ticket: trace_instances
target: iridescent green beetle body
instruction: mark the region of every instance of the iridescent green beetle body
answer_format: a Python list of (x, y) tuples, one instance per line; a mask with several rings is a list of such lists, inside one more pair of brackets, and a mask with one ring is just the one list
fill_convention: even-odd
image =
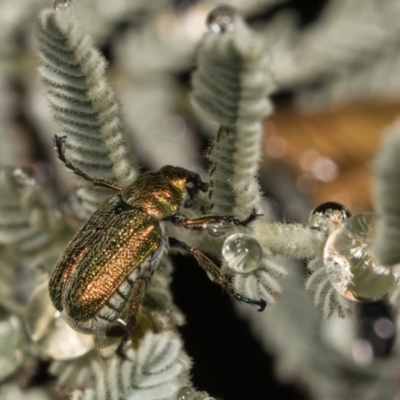
[(55, 266), (49, 282), (49, 291), (52, 302), (56, 308), (73, 328), (85, 333), (97, 333), (107, 331), (120, 316), (128, 310), (127, 314), (133, 327), (135, 321), (135, 317), (149, 281), (166, 249), (173, 246), (192, 254), (215, 281), (239, 300), (265, 307), (265, 301), (248, 299), (233, 291), (229, 278), (222, 274), (212, 261), (196, 249), (184, 243), (166, 236), (164, 225), (166, 221), (188, 229), (204, 229), (211, 225), (246, 225), (259, 216), (254, 212), (245, 222), (229, 216), (209, 216), (191, 219), (185, 217), (178, 212), (181, 206), (190, 207), (200, 191), (206, 191), (207, 187), (198, 174), (179, 167), (166, 166), (155, 172), (144, 173), (132, 184), (124, 188), (106, 180), (89, 176), (72, 165), (65, 157), (63, 144), (65, 139), (56, 137), (56, 144), (59, 156), (66, 166), (82, 177), (92, 182), (95, 186), (106, 187), (119, 193), (106, 199), (76, 234)]

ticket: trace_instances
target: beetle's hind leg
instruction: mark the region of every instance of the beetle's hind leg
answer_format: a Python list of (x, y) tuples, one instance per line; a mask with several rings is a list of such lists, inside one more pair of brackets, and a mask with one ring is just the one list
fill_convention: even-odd
[(251, 299), (243, 296), (239, 293), (235, 292), (232, 286), (230, 278), (222, 273), (219, 268), (215, 265), (213, 261), (197, 249), (175, 238), (168, 238), (169, 245), (171, 249), (176, 249), (181, 250), (194, 256), (199, 264), (206, 272), (210, 276), (214, 282), (220, 285), (226, 292), (234, 297), (240, 301), (259, 306), (259, 311), (263, 311), (266, 306), (266, 301), (262, 299), (258, 300)]
[(92, 183), (96, 187), (101, 187), (109, 189), (116, 191), (120, 191), (123, 189), (119, 185), (114, 182), (107, 180), (107, 179), (91, 176), (72, 164), (65, 156), (65, 146), (66, 136), (59, 136), (55, 135), (55, 149), (59, 158), (64, 164), (66, 167), (82, 178)]
[(125, 353), (125, 349), (131, 339), (133, 331), (136, 325), (139, 308), (142, 303), (147, 285), (147, 280), (139, 278), (133, 282), (133, 295), (130, 301), (127, 319), (126, 320), (126, 326), (124, 331), (120, 342), (116, 350), (116, 354), (122, 358), (122, 359), (127, 360), (128, 358)]

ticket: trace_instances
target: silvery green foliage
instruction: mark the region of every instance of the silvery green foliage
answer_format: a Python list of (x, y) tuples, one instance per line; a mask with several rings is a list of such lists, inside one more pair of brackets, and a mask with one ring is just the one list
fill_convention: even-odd
[(185, 66), (188, 67), (191, 65), (196, 42), (204, 29), (204, 24), (199, 23), (201, 19), (197, 14), (202, 15), (204, 20), (208, 11), (205, 7), (200, 5), (199, 7), (193, 7), (186, 11), (178, 14), (171, 10), (156, 14), (147, 24), (143, 24), (140, 28), (136, 27), (131, 29), (126, 33), (118, 44), (115, 52), (117, 61), (125, 71), (130, 74), (149, 77), (182, 70)]
[(96, 350), (93, 350), (85, 355), (71, 361), (52, 361), (49, 368), (49, 373), (56, 377), (57, 381), (57, 388), (60, 392), (67, 393), (78, 387), (81, 389), (92, 386), (95, 380), (95, 375), (102, 374), (105, 368), (104, 360), (100, 358)]
[(336, 289), (332, 285), (330, 280), (327, 274), (325, 266), (321, 256), (319, 256), (308, 263), (308, 269), (310, 272), (305, 285), (306, 290), (312, 293), (314, 298), (314, 305), (321, 307), (322, 316), (326, 318), (330, 317), (336, 310), (341, 317), (349, 317), (353, 312), (354, 306), (354, 302), (349, 301), (345, 297), (338, 293)]
[[(305, 289), (313, 295), (314, 304), (320, 307), (323, 317), (328, 319), (336, 310), (341, 317), (347, 317), (352, 314), (354, 307), (354, 303), (348, 300), (343, 296), (333, 287), (327, 274), (326, 267), (323, 260), (323, 252), (325, 244), (329, 236), (334, 230), (336, 226), (327, 218), (321, 216), (318, 229), (312, 229), (307, 226), (302, 229), (307, 230), (313, 239), (312, 243), (293, 246), (296, 247), (314, 249), (314, 254), (304, 255), (298, 258), (307, 259), (308, 276), (305, 283)], [(292, 236), (290, 233), (290, 242), (291, 244)], [(308, 236), (304, 234), (304, 239)]]
[[(297, 96), (297, 102), (303, 109), (318, 109), (359, 100), (382, 98), (398, 100), (400, 84), (398, 73), (400, 43), (399, 38), (400, 26), (398, 16), (399, 4), (397, 0), (390, 0), (381, 5), (372, 0), (336, 0), (329, 1), (318, 21), (299, 34), (284, 51), (273, 50), (273, 70), (280, 84), (287, 87), (300, 82), (306, 89), (300, 90)], [(307, 84), (322, 78), (323, 84), (307, 88)]]
[(314, 230), (302, 224), (296, 223), (267, 223), (263, 221), (256, 228), (256, 232), (257, 238), (263, 248), (267, 248), (273, 255), (282, 255), (287, 257), (291, 257), (299, 259), (310, 259), (316, 257), (322, 252), (327, 235), (317, 230)]
[(398, 200), (400, 197), (400, 189), (398, 184), (400, 177), (400, 124), (396, 123), (385, 135), (380, 151), (377, 156), (375, 162), (374, 169), (376, 177), (373, 189), (374, 199), (377, 216), (377, 221), (376, 236), (374, 242), (374, 252), (381, 264), (385, 266), (392, 267), (398, 265), (400, 261), (400, 251), (399, 247), (400, 233), (400, 221), (398, 216), (400, 215), (400, 204)]
[[(290, 224), (274, 223), (259, 223), (256, 227), (254, 235), (257, 239), (264, 249), (264, 253), (268, 251), (269, 257), (264, 255), (263, 261), (274, 267), (269, 270), (273, 274), (279, 271), (279, 264), (275, 263), (271, 260), (271, 256), (278, 256), (291, 257), (303, 260), (308, 260), (308, 267), (310, 274), (307, 279), (305, 286), (306, 290), (312, 293), (314, 297), (314, 303), (321, 308), (322, 314), (327, 319), (336, 309), (342, 317), (351, 315), (353, 308), (353, 304), (338, 293), (333, 287), (327, 275), (325, 266), (322, 259), (324, 245), (329, 235), (335, 227), (327, 220), (322, 230), (311, 229), (310, 227), (295, 223)], [(264, 288), (268, 288), (271, 294), (275, 294), (273, 288), (272, 281), (268, 283), (260, 277), (258, 280), (258, 285), (264, 281)], [(281, 293), (280, 287), (277, 293)]]
[(248, 215), (253, 208), (260, 209), (261, 198), (256, 177), (261, 151), (262, 119), (271, 113), (272, 108), (267, 96), (272, 92), (273, 84), (269, 69), (270, 60), (262, 39), (246, 26), (242, 18), (234, 11), (228, 7), (222, 6), (212, 12), (225, 14), (229, 21), (226, 31), (214, 32), (212, 27), (203, 37), (197, 52), (197, 69), (193, 75), (191, 100), (196, 110), (221, 126), (215, 141), (207, 156), (212, 163), (210, 174), (209, 208), (214, 213), (230, 213), (243, 217)]
[(14, 169), (4, 167), (0, 172), (0, 189), (2, 194), (0, 198), (0, 243), (5, 244), (16, 244), (21, 251), (27, 253), (37, 252), (47, 246), (58, 232), (64, 227), (60, 217), (59, 213), (46, 202), (42, 192), (42, 188), (36, 182), (33, 171), (28, 168), (18, 168)]
[[(231, 8), (223, 6), (212, 11), (208, 18), (209, 32), (203, 36), (197, 54), (198, 67), (193, 76), (193, 91), (191, 97), (194, 107), (201, 113), (218, 123), (221, 127), (207, 155), (212, 164), (209, 173), (210, 189), (208, 193), (208, 210), (214, 214), (236, 215), (245, 218), (255, 209), (261, 210), (261, 197), (258, 182), (256, 177), (261, 148), (262, 121), (272, 110), (268, 97), (272, 90), (273, 86), (269, 70), (269, 56), (260, 37), (247, 27), (240, 16)], [(241, 294), (250, 298), (263, 298), (271, 306), (282, 289), (277, 279), (286, 274), (285, 269), (278, 263), (274, 261), (268, 248), (263, 253), (262, 261), (256, 270), (246, 274), (234, 273), (227, 264), (222, 265), (224, 272), (231, 275), (234, 288)], [(218, 26), (213, 26), (212, 16), (219, 14), (226, 17), (227, 26), (218, 31)], [(255, 231), (260, 224), (255, 224), (244, 231)]]
[(281, 284), (279, 282), (281, 278), (287, 275), (287, 272), (284, 266), (274, 258), (270, 252), (264, 249), (262, 259), (257, 269), (249, 273), (233, 273), (227, 264), (228, 263), (223, 263), (222, 268), (223, 272), (232, 276), (232, 283), (235, 290), (239, 293), (250, 298), (262, 298), (267, 302), (267, 306), (269, 307), (274, 305), (277, 297), (281, 294), (282, 290)]
[(208, 393), (203, 391), (201, 392), (196, 392), (193, 388), (186, 386), (180, 389), (177, 396), (174, 400), (217, 400), (212, 397), (208, 395)]
[(180, 337), (169, 330), (159, 334), (147, 333), (137, 350), (130, 349), (127, 353), (128, 360), (123, 361), (116, 355), (110, 360), (107, 370), (103, 373), (96, 374), (96, 384), (94, 388), (83, 391), (73, 391), (72, 400), (132, 400), (136, 399), (145, 400), (175, 400), (179, 389), (188, 379), (188, 370), (190, 363), (187, 357), (182, 351), (182, 343)]
[(3, 384), (0, 390), (0, 398), (3, 400), (57, 400), (58, 396), (56, 398), (54, 395), (50, 394), (44, 389), (38, 387), (27, 389), (21, 389), (17, 384), (13, 383)]
[(171, 276), (173, 269), (173, 265), (169, 257), (164, 256), (161, 261), (157, 269), (157, 274), (154, 274), (145, 293), (144, 306), (151, 310), (154, 321), (160, 329), (172, 329), (184, 324), (185, 320), (184, 316), (177, 306), (174, 304), (171, 292), (169, 288), (172, 279)]
[(198, 170), (201, 164), (197, 141), (189, 123), (182, 114), (181, 100), (183, 95), (181, 88), (175, 80), (165, 75), (147, 74), (139, 79), (128, 76), (120, 82), (121, 101), (124, 105), (126, 125), (135, 133), (135, 148), (142, 158), (155, 170), (165, 165), (176, 165), (193, 170)]
[[(282, 282), (283, 293), (276, 305), (267, 313), (245, 312), (246, 308), (242, 305), (240, 309), (244, 317), (250, 319), (254, 334), (258, 337), (266, 350), (271, 351), (277, 356), (276, 372), (283, 382), (294, 381), (306, 382), (311, 398), (342, 400), (342, 399), (395, 400), (398, 390), (396, 386), (396, 377), (399, 372), (399, 367), (397, 357), (373, 360), (370, 365), (359, 365), (354, 361), (351, 351), (351, 341), (345, 351), (341, 351), (331, 340), (326, 333), (335, 334), (331, 332), (336, 328), (335, 340), (342, 344), (349, 339), (340, 324), (349, 321), (333, 316), (328, 320), (322, 320), (319, 312), (312, 304), (311, 299), (304, 290), (303, 285), (304, 278), (297, 265), (291, 265), (291, 274)], [(327, 322), (331, 326), (326, 329)]]
[[(59, 134), (67, 137), (66, 146), (68, 158), (78, 167), (88, 173), (115, 180), (123, 186), (133, 182), (136, 173), (132, 163), (131, 157), (128, 153), (127, 140), (120, 114), (118, 102), (105, 77), (105, 60), (94, 47), (90, 36), (82, 31), (72, 13), (71, 6), (54, 10), (46, 9), (39, 16), (36, 32), (36, 38), (42, 62), (40, 72), (54, 116), (62, 130)], [(87, 212), (93, 212), (109, 192), (105, 190), (90, 191), (86, 182), (85, 188), (80, 190), (79, 195)]]

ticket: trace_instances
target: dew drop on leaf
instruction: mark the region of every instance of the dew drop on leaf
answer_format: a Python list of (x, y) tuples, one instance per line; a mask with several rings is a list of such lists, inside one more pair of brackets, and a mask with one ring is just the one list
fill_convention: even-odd
[(341, 225), (336, 228), (328, 238), (324, 250), (324, 260), (327, 274), (334, 288), (341, 294), (352, 301), (363, 300), (375, 301), (382, 298), (390, 292), (391, 292), (397, 283), (397, 277), (391, 269), (378, 265), (372, 254), (371, 243), (375, 233), (375, 216), (371, 213), (363, 213), (346, 219)]
[(351, 216), (350, 211), (343, 205), (339, 203), (335, 202), (325, 202), (316, 207), (311, 213), (307, 224), (310, 228), (320, 230), (324, 230), (328, 228), (328, 222), (332, 223), (335, 226), (337, 226), (345, 220)]
[(53, 4), (53, 8), (56, 10), (63, 10), (68, 9), (71, 3), (71, 0), (55, 0)]
[(178, 395), (177, 400), (192, 400), (193, 396), (195, 393), (195, 392), (192, 388), (188, 387), (182, 387), (178, 393)]
[(224, 235), (231, 229), (231, 225), (223, 222), (219, 223), (209, 224), (207, 227), (207, 232), (211, 235), (215, 237), (218, 237)]
[(210, 32), (218, 34), (233, 31), (234, 27), (234, 23), (235, 11), (234, 9), (228, 6), (221, 6), (216, 8), (209, 13), (207, 17), (206, 23), (207, 27)]
[(249, 273), (255, 270), (260, 264), (262, 257), (262, 249), (258, 241), (250, 235), (244, 234), (233, 234), (226, 239), (222, 248), (222, 254), (224, 259), (228, 265), (234, 272), (241, 273)]

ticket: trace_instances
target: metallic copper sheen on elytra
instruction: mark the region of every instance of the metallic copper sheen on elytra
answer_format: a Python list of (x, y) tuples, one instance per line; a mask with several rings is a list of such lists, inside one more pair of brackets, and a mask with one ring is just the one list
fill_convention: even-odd
[[(185, 185), (188, 180), (196, 182), (199, 188), (205, 185), (196, 173), (177, 167), (166, 166), (157, 172), (144, 173), (132, 184), (118, 194), (107, 198), (98, 209), (76, 234), (54, 268), (49, 285), (50, 296), (55, 307), (65, 315), (69, 323), (79, 330), (90, 332), (106, 329), (107, 321), (96, 321), (99, 311), (106, 306), (113, 308), (114, 304), (109, 304), (110, 299), (132, 273), (137, 270), (135, 277), (141, 276), (148, 282), (164, 249), (164, 238), (161, 221), (176, 214), (187, 196)], [(126, 302), (121, 301), (121, 309), (127, 305), (132, 287), (121, 291), (121, 298), (126, 297)], [(103, 318), (114, 319), (109, 309)], [(89, 324), (85, 324), (89, 319), (94, 320)]]

